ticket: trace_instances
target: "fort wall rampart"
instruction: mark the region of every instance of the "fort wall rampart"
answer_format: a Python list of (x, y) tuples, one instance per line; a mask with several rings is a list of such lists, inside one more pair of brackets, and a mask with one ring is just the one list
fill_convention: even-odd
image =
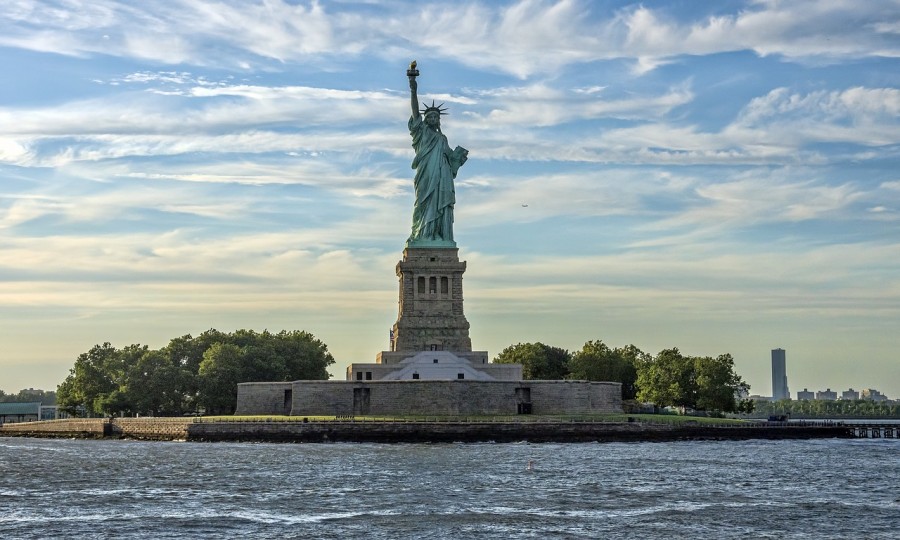
[[(621, 383), (577, 381), (525, 381), (404, 380), (400, 381), (295, 381), (291, 383), (243, 383), (239, 385), (237, 415), (274, 415), (289, 414), (295, 416), (410, 415), (513, 415), (518, 413), (545, 414), (581, 414), (622, 412)], [(286, 407), (289, 398), (291, 406), (289, 412)]]

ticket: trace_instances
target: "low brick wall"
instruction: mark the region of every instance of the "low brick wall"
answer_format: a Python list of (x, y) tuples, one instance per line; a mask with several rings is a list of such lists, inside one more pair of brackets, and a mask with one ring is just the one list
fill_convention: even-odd
[(186, 440), (188, 436), (188, 427), (194, 420), (190, 418), (99, 418), (97, 419), (68, 419), (4, 424), (0, 429), (0, 435), (42, 437), (61, 437), (94, 438), (113, 437), (152, 440)]
[(95, 419), (70, 419), (13, 423), (7, 423), (0, 426), (0, 435), (13, 436), (59, 437), (99, 438), (109, 436), (111, 427), (108, 419), (97, 418)]
[(188, 440), (188, 427), (193, 423), (193, 418), (163, 418), (148, 417), (144, 418), (114, 418), (111, 422), (112, 426), (111, 435), (125, 438), (151, 440)]

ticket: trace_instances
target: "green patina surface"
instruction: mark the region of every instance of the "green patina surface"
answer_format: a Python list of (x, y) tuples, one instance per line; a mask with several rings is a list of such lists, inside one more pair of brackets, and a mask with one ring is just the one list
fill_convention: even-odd
[(453, 236), (453, 229), (455, 198), (454, 180), (459, 169), (467, 161), (468, 151), (463, 147), (450, 148), (447, 138), (441, 130), (440, 117), (446, 111), (439, 105), (426, 105), (424, 111), (419, 108), (416, 79), (419, 74), (414, 60), (407, 72), (410, 87), (411, 115), (408, 124), (415, 156), (411, 167), (416, 170), (414, 183), (415, 201), (411, 234), (407, 242), (407, 247), (439, 247), (456, 248)]
[(413, 239), (411, 238), (407, 240), (406, 247), (417, 248), (456, 248), (457, 246), (456, 242), (451, 240), (450, 241), (438, 239), (433, 240), (423, 239)]

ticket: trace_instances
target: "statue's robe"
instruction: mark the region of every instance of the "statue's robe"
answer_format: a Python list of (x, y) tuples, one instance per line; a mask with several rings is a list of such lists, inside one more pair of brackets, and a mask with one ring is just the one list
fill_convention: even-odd
[(415, 205), (413, 215), (412, 231), (408, 243), (413, 245), (417, 241), (433, 242), (442, 241), (453, 244), (453, 208), (455, 204), (455, 193), (453, 181), (460, 165), (459, 156), (450, 149), (446, 136), (426, 125), (422, 116), (411, 116), (408, 125), (416, 154), (411, 167), (416, 170), (414, 185), (415, 189)]

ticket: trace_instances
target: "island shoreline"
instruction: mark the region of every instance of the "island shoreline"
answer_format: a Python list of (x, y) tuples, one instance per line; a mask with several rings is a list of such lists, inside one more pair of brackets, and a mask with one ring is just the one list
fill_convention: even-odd
[(73, 419), (0, 425), (0, 436), (51, 438), (120, 439), (157, 441), (318, 443), (325, 442), (407, 443), (439, 443), (524, 442), (541, 443), (709, 441), (762, 439), (769, 440), (803, 439), (856, 438), (852, 426), (837, 423), (807, 424), (785, 424), (749, 423), (745, 425), (675, 424), (637, 422), (545, 421), (513, 422), (481, 421), (365, 421), (345, 420), (311, 421), (296, 420), (210, 421), (187, 418), (114, 418), (110, 419)]

